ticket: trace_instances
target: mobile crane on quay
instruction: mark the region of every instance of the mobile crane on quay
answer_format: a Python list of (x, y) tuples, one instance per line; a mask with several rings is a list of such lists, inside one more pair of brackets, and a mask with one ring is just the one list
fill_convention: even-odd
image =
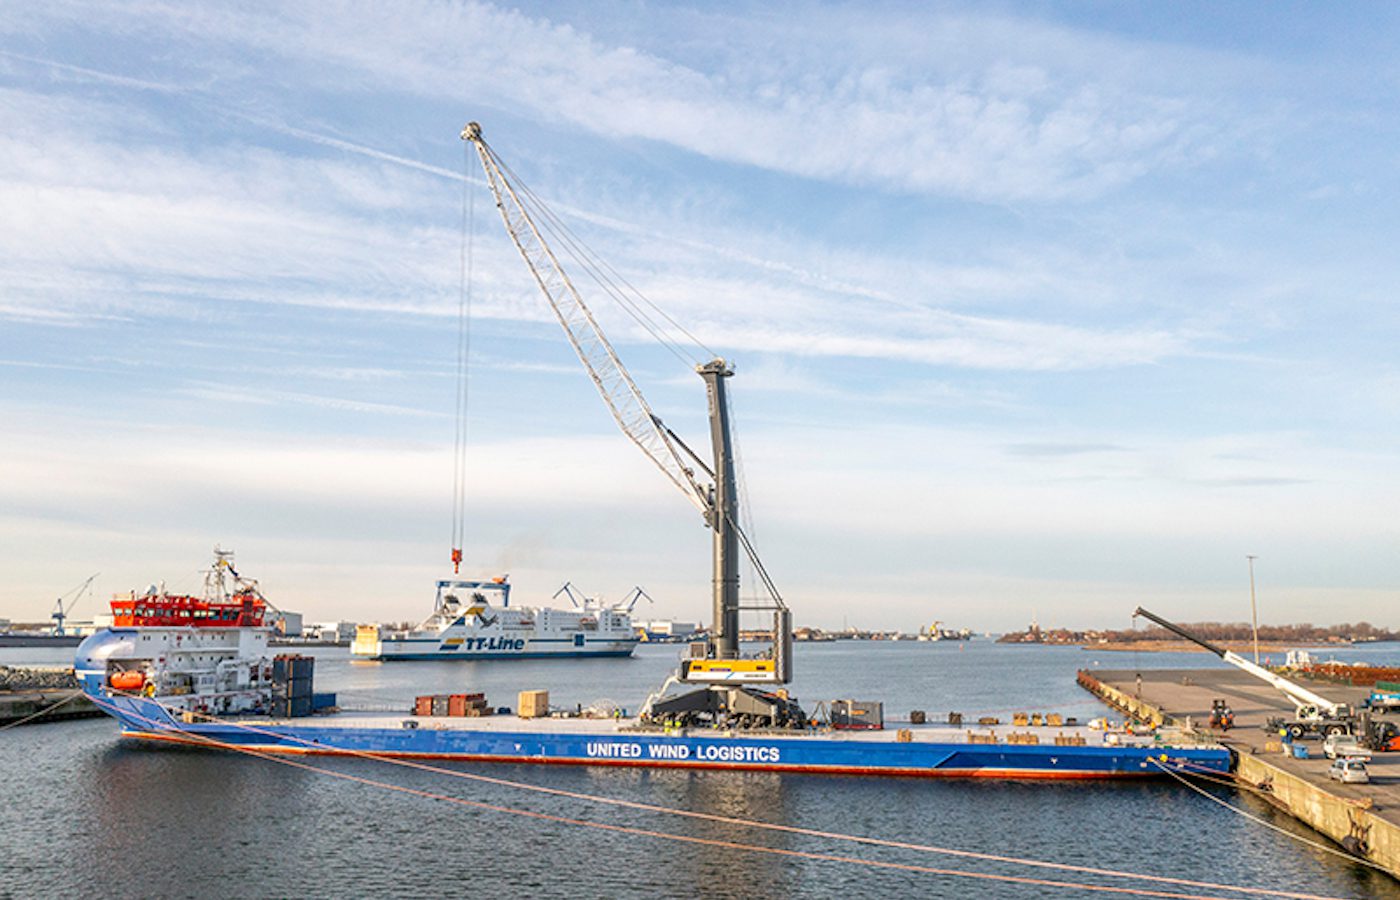
[(1295, 705), (1295, 716), (1290, 720), (1279, 716), (1268, 720), (1269, 729), (1281, 729), (1295, 740), (1310, 734), (1325, 736), (1358, 733), (1373, 750), (1400, 750), (1400, 733), (1392, 722), (1373, 722), (1368, 715), (1358, 715), (1350, 705), (1330, 700), (1239, 655), (1195, 635), (1178, 625), (1139, 607), (1133, 613), (1134, 618), (1141, 616), (1214, 654), (1226, 662), (1272, 685), (1284, 694)]
[[(596, 282), (658, 339), (662, 337), (639, 305), (620, 288), (614, 275), (598, 266), (593, 256), (496, 155), (482, 137), (480, 125), (471, 121), (460, 135), (475, 147), (506, 230), (618, 426), (702, 514), (705, 524), (713, 533), (713, 624), (707, 641), (693, 643), (678, 672), (650, 697), (642, 711), (643, 722), (750, 728), (802, 728), (808, 721), (803, 709), (782, 690), (765, 690), (758, 685), (781, 685), (791, 682), (792, 617), (739, 522), (739, 509), (726, 380), (734, 374), (730, 364), (718, 356), (695, 367), (707, 388), (712, 461), (703, 461), (652, 410), (543, 234), (548, 230)], [(773, 612), (772, 648), (762, 659), (740, 657), (740, 609)], [(739, 591), (739, 557), (741, 545), (770, 598), (771, 604), (741, 607)], [(694, 689), (667, 694), (677, 684), (699, 685)]]

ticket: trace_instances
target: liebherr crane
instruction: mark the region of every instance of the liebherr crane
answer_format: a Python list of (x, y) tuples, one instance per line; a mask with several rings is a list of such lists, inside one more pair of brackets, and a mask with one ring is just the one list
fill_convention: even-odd
[[(713, 536), (713, 624), (708, 642), (694, 647), (674, 681), (708, 685), (675, 697), (655, 696), (646, 711), (650, 716), (740, 725), (789, 726), (806, 719), (799, 707), (784, 696), (750, 686), (757, 684), (787, 684), (791, 679), (791, 616), (740, 526), (726, 383), (734, 369), (719, 357), (696, 367), (707, 389), (712, 461), (708, 465), (669, 429), (653, 411), (547, 241), (529, 207), (537, 202), (507, 175), (508, 169), (482, 137), (480, 125), (471, 121), (460, 135), (475, 147), (505, 227), (577, 355), (619, 427), (701, 513)], [(773, 600), (774, 628), (771, 657), (764, 659), (741, 659), (739, 644), (739, 556), (741, 544)], [(706, 484), (695, 472), (702, 469)]]
[(1328, 735), (1350, 733), (1356, 725), (1356, 718), (1348, 705), (1332, 701), (1252, 662), (1233, 652), (1220, 647), (1138, 606), (1133, 615), (1143, 617), (1215, 654), (1223, 660), (1272, 685), (1283, 693), (1295, 706), (1294, 720), (1282, 722), (1283, 726), (1293, 738), (1298, 738), (1311, 731)]

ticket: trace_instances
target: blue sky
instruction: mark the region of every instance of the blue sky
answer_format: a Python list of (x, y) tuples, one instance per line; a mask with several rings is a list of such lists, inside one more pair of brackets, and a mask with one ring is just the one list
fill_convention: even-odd
[[(494, 148), (617, 270), (738, 368), (733, 390), (754, 537), (800, 622), (911, 628), (931, 620), (1001, 630), (1026, 623), (1125, 626), (1138, 603), (1187, 620), (1248, 618), (1247, 553), (1255, 554), (1263, 620), (1396, 623), (1400, 307), (1397, 303), (1397, 10), (1249, 4), (649, 4), (205, 4), (58, 2), (17, 6), (0, 21), (0, 602), (0, 617), (42, 618), (55, 596), (98, 570), (101, 595), (156, 581), (189, 588), (216, 541), (232, 548), (278, 603), (316, 618), (402, 619), (425, 613), (449, 552), (462, 178), (475, 198), (469, 569), (510, 573), (522, 600), (544, 600), (564, 579), (615, 598), (641, 583), (658, 602), (647, 614), (697, 619), (707, 613), (709, 540), (693, 510), (616, 431), (506, 238), (458, 130), (477, 119)], [(598, 296), (598, 314), (654, 407), (683, 435), (704, 441), (702, 382)]]

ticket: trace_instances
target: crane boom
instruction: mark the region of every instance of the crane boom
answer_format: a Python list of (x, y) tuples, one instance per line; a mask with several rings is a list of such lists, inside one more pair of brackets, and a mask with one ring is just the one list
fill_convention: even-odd
[(479, 124), (471, 122), (462, 131), (461, 138), (472, 143), (479, 154), (488, 183), (509, 234), (518, 249), (574, 349), (619, 427), (705, 516), (708, 522), (712, 515), (709, 489), (701, 485), (683, 461), (680, 448), (654, 413), (537, 227), (513, 184), (506, 177), (494, 152), (482, 138)]
[(1166, 620), (1138, 606), (1133, 617), (1142, 616), (1185, 639), (1194, 643), (1213, 653), (1225, 661), (1269, 683), (1286, 695), (1300, 710), (1308, 706), (1312, 706), (1332, 717), (1343, 715), (1348, 711), (1345, 705), (1336, 703), (1262, 667), (1233, 652), (1220, 647), (1187, 631), (1180, 626)]
[[(521, 185), (513, 183), (506, 168), (483, 138), (479, 124), (470, 121), (460, 135), (475, 146), (507, 231), (619, 427), (701, 512), (713, 535), (713, 623), (704, 656), (709, 660), (736, 661), (740, 659), (739, 553), (742, 545), (774, 603), (774, 665), (750, 679), (786, 683), (790, 680), (790, 614), (748, 539), (739, 526), (739, 505), (725, 381), (734, 373), (725, 359), (717, 358), (695, 367), (707, 389), (713, 465), (708, 467), (653, 412), (544, 237), (528, 206), (532, 205), (547, 228), (552, 215)], [(691, 457), (713, 484), (702, 484), (681, 454)], [(745, 668), (747, 661), (725, 665), (726, 673)]]

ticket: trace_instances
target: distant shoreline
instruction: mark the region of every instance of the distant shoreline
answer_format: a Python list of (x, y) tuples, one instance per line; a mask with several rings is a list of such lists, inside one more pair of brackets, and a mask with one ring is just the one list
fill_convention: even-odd
[[(1079, 644), (1084, 650), (1101, 650), (1111, 652), (1208, 652), (1204, 648), (1187, 641), (1145, 641), (1138, 641)], [(1261, 641), (1258, 645), (1259, 652), (1284, 653), (1291, 649), (1300, 649), (1350, 648), (1354, 645), (1350, 642), (1341, 643), (1333, 642), (1297, 642), (1281, 643)], [(1254, 645), (1252, 641), (1227, 640), (1211, 642), (1226, 649), (1241, 652), (1253, 652)]]

